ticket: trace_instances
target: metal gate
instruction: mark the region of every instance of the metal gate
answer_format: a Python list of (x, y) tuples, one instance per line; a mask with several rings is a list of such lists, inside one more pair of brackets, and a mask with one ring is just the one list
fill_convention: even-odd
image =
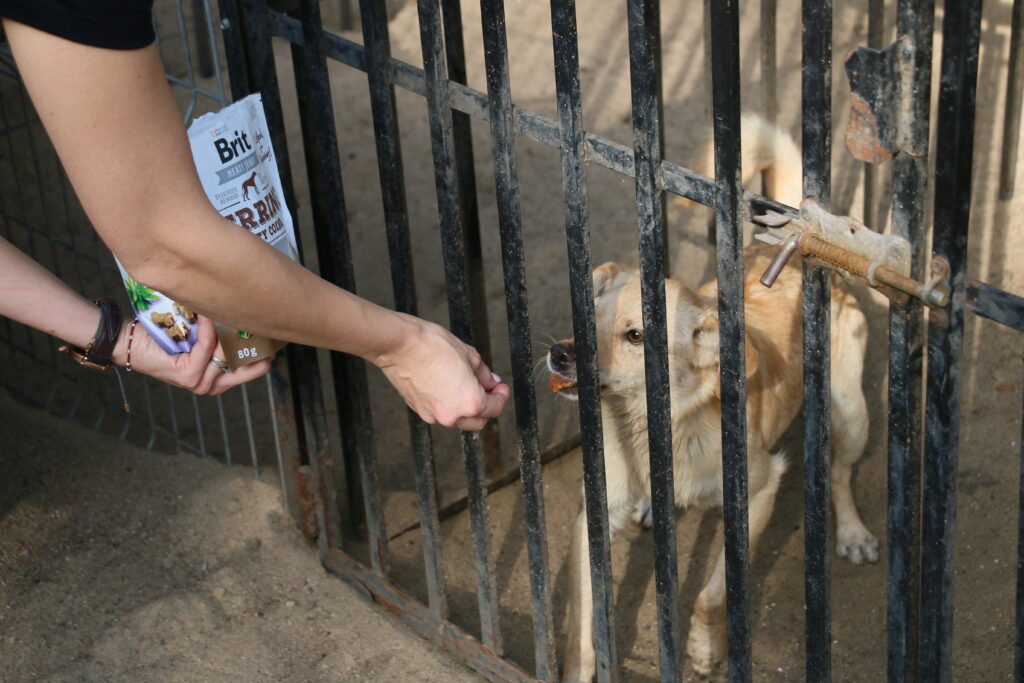
[[(367, 74), (396, 309), (417, 313), (395, 86), (424, 97), (427, 105), (451, 328), (464, 340), (481, 346), (487, 338), (469, 118), (488, 122), (492, 142), (519, 452), (518, 471), (497, 478), (486, 457), (495, 434), (462, 434), (480, 627), (479, 638), (449, 620), (431, 434), (421, 421), (409, 414), (425, 572), (425, 602), (393, 584), (365, 369), (359, 360), (333, 353), (329, 361), (339, 416), (346, 491), (340, 495), (316, 355), (304, 347), (289, 349), (289, 375), (299, 415), (290, 483), (315, 513), (323, 564), (425, 637), (442, 646), (490, 679), (558, 679), (558, 672), (539, 445), (515, 139), (517, 135), (560, 150), (573, 322), (579, 365), (580, 423), (599, 681), (618, 679), (592, 286), (586, 167), (594, 164), (634, 179), (643, 294), (650, 450), (661, 679), (680, 680), (682, 670), (663, 280), (667, 270), (665, 195), (674, 193), (714, 208), (721, 336), (726, 567), (730, 678), (752, 679), (748, 540), (741, 221), (773, 210), (795, 220), (798, 210), (743, 190), (740, 184), (740, 40), (737, 2), (710, 0), (705, 6), (712, 70), (716, 181), (664, 159), (660, 28), (658, 0), (627, 0), (633, 148), (586, 131), (583, 122), (575, 2), (550, 1), (558, 120), (512, 104), (503, 0), (481, 0), (487, 93), (467, 87), (459, 0), (418, 0), (423, 69), (391, 58), (385, 5), (374, 0), (360, 1), (363, 43), (323, 30), (316, 1), (224, 0), (219, 4), (234, 96), (262, 92), (290, 204), (295, 202), (273, 40), (290, 43), (318, 262), (323, 275), (346, 289), (356, 289), (327, 63), (335, 61)], [(890, 680), (948, 680), (951, 675), (952, 591), (961, 358), (965, 309), (1024, 330), (1022, 299), (969, 279), (965, 273), (981, 0), (951, 0), (945, 4), (934, 172), (935, 198), (931, 261), (925, 256), (934, 4), (929, 0), (898, 0), (895, 44), (887, 51), (860, 51), (861, 75), (872, 82), (858, 92), (876, 122), (871, 134), (893, 157), (892, 232), (911, 241), (917, 296), (891, 305), (889, 334), (888, 671)], [(829, 282), (826, 269), (804, 266), (804, 403), (806, 678), (826, 681), (831, 675), (829, 428)], [(506, 481), (520, 475), (533, 612), (534, 672), (503, 655), (487, 505), (489, 482)], [(828, 210), (832, 191), (832, 4), (819, 0), (803, 4), (802, 79), (803, 195)], [(765, 0), (763, 23), (768, 89), (774, 78), (774, 1)], [(1016, 671), (1020, 678), (1023, 617), (1018, 596)], [(347, 549), (365, 533), (367, 562), (355, 559)], [(353, 535), (343, 534), (339, 497), (347, 500)], [(951, 295), (928, 297), (943, 286)]]

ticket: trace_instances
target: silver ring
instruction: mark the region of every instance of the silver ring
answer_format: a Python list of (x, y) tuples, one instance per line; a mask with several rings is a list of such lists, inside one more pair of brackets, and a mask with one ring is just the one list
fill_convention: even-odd
[(226, 362), (214, 356), (211, 356), (210, 363), (224, 372), (228, 373), (232, 371)]

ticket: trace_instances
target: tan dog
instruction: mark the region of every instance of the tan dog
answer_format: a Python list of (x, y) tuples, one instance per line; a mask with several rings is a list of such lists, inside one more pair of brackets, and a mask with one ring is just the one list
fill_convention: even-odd
[[(799, 268), (788, 265), (770, 290), (757, 281), (774, 254), (770, 247), (756, 246), (744, 251), (750, 544), (752, 548), (768, 522), (785, 464), (783, 456), (769, 452), (799, 411), (802, 401), (802, 278)], [(613, 535), (650, 494), (640, 281), (638, 274), (615, 263), (606, 263), (593, 272), (609, 522)], [(695, 293), (676, 281), (666, 280), (666, 297), (676, 506), (701, 509), (722, 504), (722, 463), (717, 282), (708, 283)], [(855, 563), (878, 561), (878, 542), (861, 521), (851, 492), (851, 467), (861, 456), (867, 439), (868, 417), (861, 384), (867, 332), (865, 319), (854, 298), (836, 280), (831, 295), (831, 351), (832, 493), (836, 517), (837, 553)], [(585, 511), (579, 513), (572, 546), (570, 624), (563, 671), (565, 681), (589, 681), (595, 672), (592, 615), (592, 597)], [(687, 649), (694, 670), (707, 675), (727, 654), (723, 551), (694, 608)], [(553, 345), (548, 357), (553, 389), (569, 397), (575, 396), (575, 353), (572, 339)]]

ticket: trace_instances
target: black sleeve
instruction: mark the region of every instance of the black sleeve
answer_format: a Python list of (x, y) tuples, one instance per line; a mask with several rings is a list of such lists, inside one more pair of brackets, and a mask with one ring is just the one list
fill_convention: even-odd
[(142, 48), (152, 43), (155, 39), (152, 17), (153, 0), (0, 0), (0, 16), (20, 22), (46, 32), (75, 42), (98, 47), (124, 50)]

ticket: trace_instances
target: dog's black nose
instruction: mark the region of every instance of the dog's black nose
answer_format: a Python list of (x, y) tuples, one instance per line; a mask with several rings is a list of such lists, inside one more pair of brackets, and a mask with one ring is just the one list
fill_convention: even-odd
[(553, 369), (559, 372), (566, 372), (574, 369), (575, 362), (574, 345), (570, 342), (559, 342), (552, 346), (549, 352), (550, 361)]

